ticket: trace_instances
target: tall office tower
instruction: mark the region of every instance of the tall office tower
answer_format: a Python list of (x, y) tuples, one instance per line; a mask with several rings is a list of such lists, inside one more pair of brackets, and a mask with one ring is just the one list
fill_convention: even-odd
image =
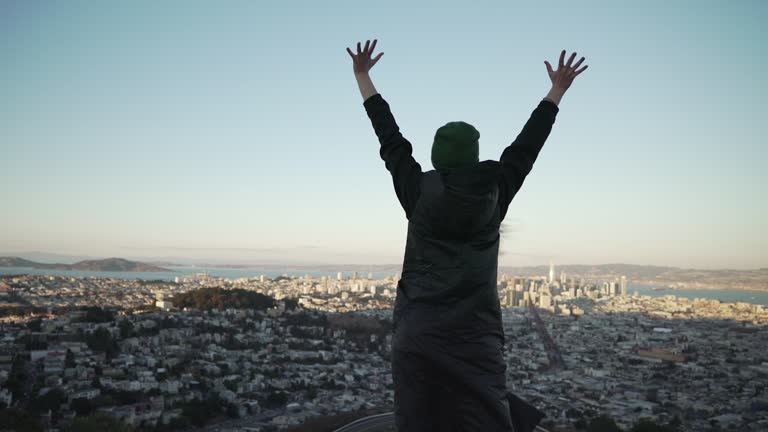
[(626, 296), (627, 294), (627, 280), (626, 276), (622, 275), (621, 278), (621, 294), (622, 296)]
[(551, 261), (550, 263), (549, 276), (549, 278), (548, 282), (551, 284), (554, 280), (554, 265)]
[(521, 278), (515, 278), (513, 279), (513, 283), (512, 285), (516, 287), (517, 287), (518, 284), (521, 288), (519, 289), (522, 291), (526, 284), (526, 282), (525, 278), (519, 277)]
[(354, 270), (353, 274), (352, 278), (354, 279), (352, 280), (356, 280), (358, 275), (356, 270), (355, 272)]
[(323, 278), (323, 283), (324, 291), (325, 293), (329, 293), (329, 277), (325, 276)]
[(265, 280), (265, 275), (261, 274), (263, 275), (260, 275), (259, 279), (262, 284)]
[(368, 273), (368, 279), (371, 280), (373, 279), (373, 275), (372, 273)]
[(567, 282), (566, 273), (563, 271), (561, 271), (560, 280), (561, 284), (565, 284)]
[(525, 291), (527, 292), (524, 292), (523, 301), (523, 305), (525, 306), (529, 306), (531, 302), (531, 294), (529, 291)]
[(549, 308), (551, 305), (551, 296), (547, 293), (543, 293), (540, 298), (539, 302), (539, 306), (542, 308)]
[(342, 272), (338, 272), (337, 275), (337, 280), (342, 280), (343, 277)]
[(373, 295), (377, 294), (376, 293), (376, 287), (375, 285), (371, 285), (370, 288), (370, 293)]

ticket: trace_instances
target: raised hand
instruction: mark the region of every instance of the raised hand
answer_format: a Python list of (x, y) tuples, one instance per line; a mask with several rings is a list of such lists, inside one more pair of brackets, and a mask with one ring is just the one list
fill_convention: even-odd
[(568, 89), (572, 83), (575, 77), (588, 68), (588, 64), (579, 69), (577, 68), (581, 65), (585, 58), (583, 56), (574, 66), (572, 63), (576, 55), (575, 51), (569, 58), (565, 65), (564, 62), (566, 52), (564, 49), (560, 55), (558, 69), (554, 71), (548, 61), (544, 61), (551, 81), (554, 88), (564, 91)]
[(370, 40), (367, 40), (364, 48), (361, 53), (361, 45), (359, 41), (357, 44), (357, 55), (354, 55), (352, 51), (347, 47), (346, 49), (353, 61), (353, 70), (355, 74), (366, 74), (378, 61), (384, 53), (382, 52), (377, 55), (374, 59), (371, 59), (371, 55), (377, 42), (375, 38), (369, 48)]

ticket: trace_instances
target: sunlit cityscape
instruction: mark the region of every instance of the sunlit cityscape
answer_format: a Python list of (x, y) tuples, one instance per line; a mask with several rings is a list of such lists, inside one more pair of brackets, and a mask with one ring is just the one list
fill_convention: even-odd
[[(391, 312), (399, 273), (376, 280), (371, 273), (339, 272), (329, 276), (290, 275), (229, 279), (198, 273), (177, 276), (173, 281), (32, 275), (4, 275), (0, 282), (2, 340), (0, 347), (0, 401), (9, 406), (24, 406), (46, 427), (57, 428), (79, 415), (107, 414), (138, 430), (183, 430), (194, 426), (206, 430), (298, 430), (313, 420), (360, 412), (392, 410), (392, 380), (389, 368)], [(537, 278), (500, 274), (497, 291), (503, 309), (507, 373), (509, 388), (540, 406), (548, 415), (542, 425), (553, 430), (573, 430), (598, 413), (614, 419), (619, 426), (628, 427), (643, 418), (685, 426), (685, 430), (702, 430), (713, 425), (759, 431), (768, 425), (765, 399), (768, 359), (762, 349), (768, 341), (768, 308), (762, 305), (703, 299), (692, 300), (672, 295), (652, 297), (630, 292), (626, 276), (594, 284), (562, 272), (556, 277), (553, 265), (548, 274)], [(257, 300), (242, 297), (242, 292), (258, 296)]]

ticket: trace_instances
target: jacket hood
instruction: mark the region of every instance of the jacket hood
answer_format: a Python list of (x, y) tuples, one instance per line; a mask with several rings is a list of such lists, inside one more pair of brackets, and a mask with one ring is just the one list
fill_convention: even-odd
[(445, 168), (431, 171), (427, 191), (423, 190), (419, 202), (422, 217), (426, 225), (438, 236), (446, 238), (467, 238), (483, 228), (493, 219), (498, 204), (500, 165), (497, 161), (489, 160), (458, 168)]

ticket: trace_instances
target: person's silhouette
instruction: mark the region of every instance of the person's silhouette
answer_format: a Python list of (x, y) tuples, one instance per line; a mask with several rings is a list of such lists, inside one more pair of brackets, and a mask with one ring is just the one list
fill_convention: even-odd
[(504, 336), (497, 287), (499, 228), (512, 199), (523, 184), (554, 124), (560, 100), (576, 76), (586, 69), (586, 65), (579, 69), (584, 57), (574, 64), (575, 52), (565, 61), (565, 51), (561, 52), (557, 71), (544, 61), (553, 86), (546, 97), (541, 100), (518, 136), (502, 153), (499, 161), (478, 161), (479, 133), (472, 125), (461, 121), (449, 122), (437, 130), (432, 147), (431, 159), (435, 170), (424, 172), (412, 156), (412, 144), (401, 134), (388, 104), (376, 90), (368, 73), (384, 54), (371, 58), (376, 42), (375, 38), (372, 45), (368, 39), (363, 50), (358, 42), (356, 55), (347, 47), (367, 113), (380, 143), (380, 155), (392, 177), (396, 194), (409, 222), (401, 279), (398, 283), (393, 318), (392, 366), (395, 420), (398, 431), (531, 431), (544, 416), (540, 411), (508, 392), (506, 386), (506, 364), (503, 357)]

